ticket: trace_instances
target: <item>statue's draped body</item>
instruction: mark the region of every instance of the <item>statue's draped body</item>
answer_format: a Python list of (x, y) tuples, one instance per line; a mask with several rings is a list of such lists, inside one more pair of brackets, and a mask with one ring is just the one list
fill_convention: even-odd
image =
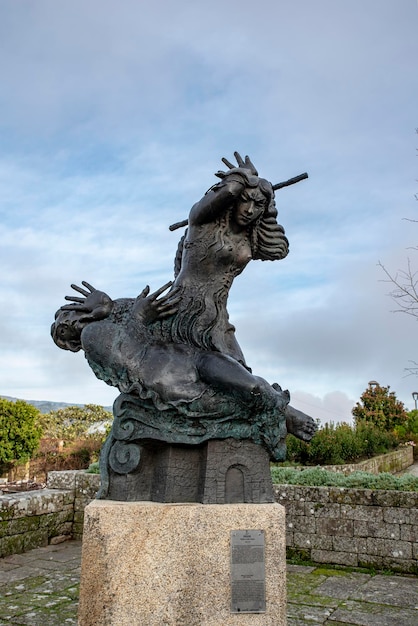
[(180, 241), (175, 258), (174, 279), (151, 294), (147, 286), (136, 299), (112, 299), (83, 280), (82, 287), (71, 285), (82, 297), (66, 296), (71, 303), (60, 307), (51, 330), (54, 341), (61, 348), (74, 351), (82, 349), (95, 375), (122, 392), (114, 404), (114, 424), (101, 454), (102, 489), (99, 497), (109, 497), (109, 476), (141, 475), (141, 459), (156, 453), (158, 446), (183, 446), (182, 450), (196, 450), (210, 440), (247, 441), (263, 447), (272, 461), (284, 460), (286, 452), (285, 438), (289, 432), (307, 441), (313, 436), (316, 426), (311, 418), (289, 406), (289, 393), (253, 374), (246, 363), (228, 315), (227, 300), (234, 278), (240, 274), (251, 260), (281, 260), (288, 254), (288, 242), (282, 226), (278, 224), (273, 190), (287, 183), (274, 186), (260, 177), (251, 161), (236, 154), (237, 168), (224, 158), (228, 171), (216, 173), (222, 181), (215, 185), (192, 207), (187, 220), (172, 227), (188, 226)]

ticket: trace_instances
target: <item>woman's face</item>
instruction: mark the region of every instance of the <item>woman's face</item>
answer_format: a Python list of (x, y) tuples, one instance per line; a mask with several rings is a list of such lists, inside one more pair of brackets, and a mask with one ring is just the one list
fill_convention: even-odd
[(267, 201), (266, 197), (257, 189), (245, 189), (241, 195), (235, 207), (234, 214), (234, 221), (241, 227), (246, 227), (259, 217), (265, 210)]
[(75, 352), (79, 351), (81, 348), (81, 331), (77, 324), (70, 318), (74, 317), (71, 312), (60, 312), (60, 314), (52, 325), (51, 330), (51, 334), (55, 343), (61, 348)]

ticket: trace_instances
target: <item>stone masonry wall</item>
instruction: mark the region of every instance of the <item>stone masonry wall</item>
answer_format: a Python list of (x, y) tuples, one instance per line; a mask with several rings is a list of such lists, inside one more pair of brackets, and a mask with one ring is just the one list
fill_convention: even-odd
[(100, 477), (80, 471), (68, 471), (64, 472), (50, 472), (48, 479), (48, 489), (10, 494), (4, 494), (0, 496), (0, 557), (23, 552), (39, 547), (64, 541), (71, 538), (80, 539), (82, 535), (85, 506), (94, 498), (100, 483)]
[(401, 472), (413, 464), (414, 460), (414, 451), (413, 447), (408, 445), (388, 453), (371, 458), (357, 463), (338, 465), (320, 466), (324, 469), (332, 471), (344, 473), (346, 475), (356, 471), (362, 471), (377, 474), (381, 472), (396, 473)]
[(69, 490), (73, 495), (73, 524), (72, 535), (74, 539), (81, 539), (83, 531), (84, 515), (84, 509), (95, 497), (100, 485), (100, 476), (97, 474), (89, 474), (82, 470), (74, 470), (72, 471), (51, 471), (48, 475), (48, 487), (52, 489), (61, 489)]
[(58, 543), (72, 536), (74, 509), (74, 496), (71, 491), (45, 489), (37, 491), (0, 495), (0, 557), (23, 552), (52, 543)]
[(377, 490), (325, 487), (313, 487), (289, 485), (274, 485), (276, 501), (284, 506), (286, 511), (286, 539), (289, 554), (297, 553), (317, 563), (339, 564), (356, 567), (360, 566), (392, 569), (396, 571), (418, 573), (418, 493)]

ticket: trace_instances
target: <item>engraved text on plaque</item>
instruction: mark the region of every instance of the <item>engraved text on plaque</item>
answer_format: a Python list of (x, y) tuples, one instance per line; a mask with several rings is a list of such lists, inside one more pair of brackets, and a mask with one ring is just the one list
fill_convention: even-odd
[(264, 530), (233, 530), (231, 534), (231, 613), (238, 613), (243, 612), (250, 613), (261, 613), (266, 611), (265, 586)]

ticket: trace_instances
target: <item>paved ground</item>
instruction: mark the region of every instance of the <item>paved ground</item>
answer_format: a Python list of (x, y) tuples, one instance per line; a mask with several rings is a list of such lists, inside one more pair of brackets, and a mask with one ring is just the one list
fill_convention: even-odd
[[(411, 576), (395, 576), (295, 565), (288, 565), (288, 626), (312, 626), (316, 624), (326, 624), (334, 626), (416, 626), (418, 622), (418, 578)], [(81, 542), (71, 541), (59, 545), (36, 549), (21, 555), (15, 555), (0, 559), (0, 626), (69, 626), (77, 624), (77, 611), (81, 553)]]
[(418, 622), (418, 578), (411, 576), (394, 576), (329, 569), (325, 567), (312, 567), (288, 565), (288, 626), (305, 626), (317, 624), (324, 624), (336, 626), (350, 625), (363, 626), (416, 626)]
[(58, 545), (35, 549), (23, 554), (0, 558), (0, 625), (54, 626), (77, 625), (77, 615), (80, 569), (81, 555), (81, 541), (70, 541)]
[(414, 464), (410, 466), (405, 470), (399, 473), (400, 474), (411, 474), (414, 476), (418, 477), (418, 462), (414, 462)]

